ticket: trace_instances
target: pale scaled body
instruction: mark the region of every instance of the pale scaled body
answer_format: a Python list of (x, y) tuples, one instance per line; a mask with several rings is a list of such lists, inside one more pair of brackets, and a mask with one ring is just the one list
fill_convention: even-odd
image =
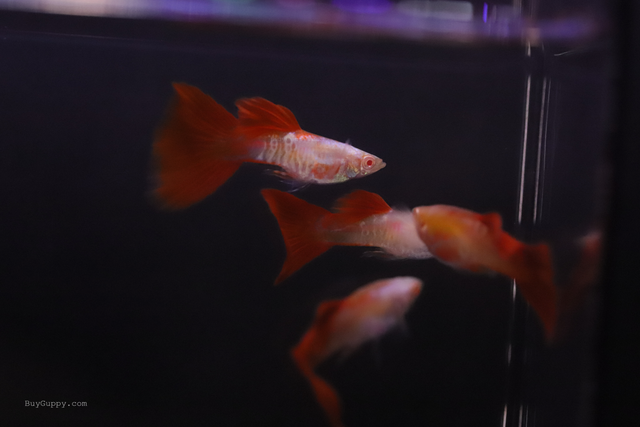
[(403, 317), (422, 289), (422, 281), (414, 277), (395, 277), (397, 278), (379, 280), (357, 290), (344, 300), (340, 309), (331, 323), (333, 333), (319, 359), (325, 359), (335, 353), (340, 352), (349, 353), (368, 341), (380, 337), (403, 322)]
[(376, 157), (345, 143), (340, 142), (299, 130), (281, 135), (273, 135), (265, 136), (255, 143), (255, 147), (252, 157), (258, 161), (282, 167), (290, 179), (307, 183), (327, 184), (343, 182), (353, 178), (365, 176), (382, 168), (385, 164)]
[(373, 215), (355, 224), (339, 229), (326, 229), (322, 232), (328, 242), (344, 245), (373, 246), (381, 248), (384, 252), (393, 257), (401, 258), (424, 259), (432, 257), (427, 246), (419, 236), (412, 213), (404, 210), (393, 210), (385, 214)]

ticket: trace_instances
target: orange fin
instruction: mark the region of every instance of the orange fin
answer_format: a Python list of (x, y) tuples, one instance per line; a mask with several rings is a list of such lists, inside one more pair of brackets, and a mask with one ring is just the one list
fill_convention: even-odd
[(392, 211), (392, 208), (377, 194), (361, 190), (356, 190), (337, 200), (334, 206), (335, 214), (325, 219), (323, 226), (334, 228), (342, 228), (361, 221), (373, 215), (382, 214)]
[(170, 106), (166, 120), (157, 132), (154, 144), (154, 152), (159, 183), (154, 193), (165, 207), (172, 208), (184, 208), (204, 198), (212, 193), (232, 175), (242, 163), (247, 151), (243, 145), (236, 142), (232, 136), (238, 121), (233, 115), (196, 87), (181, 83), (173, 83), (176, 97)]
[(330, 384), (317, 375), (313, 374), (307, 377), (310, 383), (320, 405), (322, 407), (326, 414), (332, 427), (344, 427), (341, 417), (341, 407), (340, 400), (336, 391)]
[(301, 129), (295, 117), (291, 111), (283, 106), (277, 105), (263, 98), (256, 97), (254, 98), (244, 98), (236, 101), (236, 106), (238, 107), (239, 125), (238, 131), (244, 136), (253, 139), (266, 134), (295, 132)]
[(332, 243), (325, 242), (318, 233), (317, 228), (321, 220), (331, 213), (325, 209), (302, 200), (288, 193), (273, 189), (265, 189), (260, 192), (268, 204), (280, 227), (287, 252), (287, 256), (281, 271), (275, 282), (277, 285), (303, 266), (332, 247)]
[(342, 422), (341, 415), (342, 411), (339, 397), (335, 389), (327, 382), (315, 373), (309, 365), (304, 353), (300, 347), (296, 347), (292, 351), (293, 358), (301, 372), (308, 380), (318, 402), (326, 414), (332, 427), (345, 427)]
[(557, 323), (558, 311), (557, 305), (558, 293), (554, 280), (554, 274), (549, 246), (545, 244), (531, 245), (523, 244), (520, 250), (515, 253), (511, 261), (516, 269), (514, 275), (518, 289), (540, 319), (544, 327), (548, 342), (553, 339)]

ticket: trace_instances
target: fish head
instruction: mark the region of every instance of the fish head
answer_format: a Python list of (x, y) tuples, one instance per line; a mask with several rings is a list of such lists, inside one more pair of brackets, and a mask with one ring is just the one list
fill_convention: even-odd
[(417, 207), (412, 210), (414, 220), (418, 233), (427, 246), (433, 244), (433, 240), (441, 241), (442, 239), (459, 238), (468, 234), (469, 222), (470, 222), (465, 210), (451, 206), (441, 205), (435, 205), (431, 206), (421, 206)]
[(500, 228), (501, 219), (498, 213), (492, 213), (483, 215), (464, 209), (452, 206), (442, 205), (416, 207), (412, 211), (417, 231), (420, 238), (425, 244), (430, 252), (441, 261), (454, 266), (470, 269), (469, 263), (478, 263), (478, 257), (482, 258), (493, 251), (500, 240), (503, 233)]
[(388, 291), (395, 298), (399, 298), (407, 301), (411, 303), (417, 298), (421, 291), (423, 286), (423, 281), (415, 277), (407, 276), (405, 277), (396, 277), (391, 282)]
[(461, 238), (464, 236), (475, 240), (497, 235), (502, 234), (502, 220), (500, 215), (494, 212), (485, 214), (481, 214), (462, 208), (446, 205), (434, 205), (430, 206), (420, 206), (413, 209), (413, 215), (415, 223), (419, 233), (437, 234), (441, 237), (447, 236), (454, 238)]
[(358, 178), (366, 176), (376, 172), (385, 167), (386, 163), (380, 158), (371, 154), (364, 152), (363, 151), (357, 160), (357, 164), (355, 164), (353, 169), (356, 174), (354, 177)]

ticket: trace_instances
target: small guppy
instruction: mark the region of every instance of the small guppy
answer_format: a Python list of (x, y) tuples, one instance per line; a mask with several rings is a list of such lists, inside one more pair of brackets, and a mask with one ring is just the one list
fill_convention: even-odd
[(261, 193), (268, 204), (280, 227), (287, 253), (283, 268), (274, 283), (278, 284), (309, 262), (334, 246), (362, 246), (379, 248), (377, 252), (389, 258), (402, 259), (424, 259), (432, 257), (426, 244), (420, 239), (412, 213), (406, 209), (393, 209), (377, 194), (361, 190), (356, 190), (337, 200), (333, 207), (333, 212), (307, 202), (287, 193), (273, 189), (264, 189)]
[(413, 277), (396, 277), (394, 278), (378, 280), (360, 288), (344, 299), (324, 301), (318, 306), (313, 323), (291, 353), (298, 368), (309, 382), (320, 405), (326, 413), (332, 427), (344, 427), (341, 417), (341, 407), (338, 395), (334, 388), (315, 373), (315, 368), (334, 354), (348, 355), (367, 341), (379, 338), (390, 330), (405, 323), (404, 316), (421, 292), (423, 284), (420, 279)]
[(154, 152), (157, 166), (158, 186), (154, 193), (165, 207), (177, 209), (184, 208), (215, 192), (245, 162), (269, 164), (282, 168), (273, 173), (299, 187), (312, 183), (319, 184), (337, 183), (366, 176), (383, 168), (386, 164), (379, 158), (349, 145), (307, 132), (301, 129), (295, 117), (289, 109), (259, 97), (236, 100), (238, 119), (197, 87), (181, 83), (172, 83), (177, 95), (170, 107), (166, 120), (158, 130), (154, 144)]

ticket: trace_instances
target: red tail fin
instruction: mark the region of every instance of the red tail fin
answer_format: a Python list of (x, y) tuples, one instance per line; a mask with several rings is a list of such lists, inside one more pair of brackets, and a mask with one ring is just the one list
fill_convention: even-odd
[(292, 350), (292, 356), (301, 372), (308, 380), (320, 405), (326, 413), (332, 427), (344, 427), (341, 418), (341, 406), (339, 398), (334, 388), (328, 383), (316, 374), (313, 369), (308, 360), (303, 341), (300, 345)]
[(547, 244), (530, 245), (522, 244), (521, 248), (515, 252), (511, 260), (515, 269), (513, 275), (519, 290), (541, 320), (548, 340), (552, 339), (555, 333), (557, 318), (557, 291), (554, 281), (554, 273), (549, 248)]
[(242, 156), (246, 154), (246, 148), (234, 140), (232, 133), (239, 120), (211, 98), (195, 87), (180, 83), (173, 84), (177, 96), (170, 108), (166, 121), (158, 131), (154, 145), (154, 151), (158, 164), (159, 185), (155, 192), (159, 199), (169, 208), (184, 208), (202, 199), (212, 193), (232, 175), (243, 162)]
[(333, 244), (323, 241), (317, 230), (320, 220), (331, 213), (325, 209), (299, 199), (288, 193), (273, 189), (265, 189), (261, 192), (278, 222), (284, 239), (287, 255), (281, 271), (274, 284), (279, 284), (300, 268), (333, 246)]

